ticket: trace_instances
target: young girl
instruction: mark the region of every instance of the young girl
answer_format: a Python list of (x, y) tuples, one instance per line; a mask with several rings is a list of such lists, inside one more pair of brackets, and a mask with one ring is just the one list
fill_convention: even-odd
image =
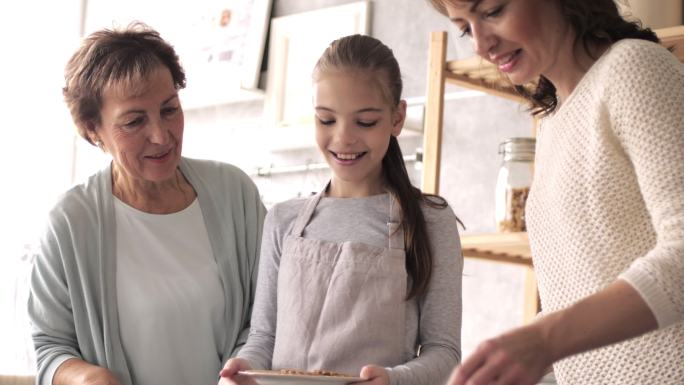
[(458, 220), (442, 198), (425, 195), (411, 185), (397, 139), (405, 120), (406, 102), (400, 99), (402, 84), (398, 64), (390, 49), (373, 37), (354, 35), (334, 41), (325, 51), (314, 69), (314, 99), (317, 143), (332, 171), (332, 178), (319, 194), (307, 199), (297, 199), (278, 204), (268, 213), (265, 223), (257, 288), (249, 339), (236, 358), (229, 360), (221, 373), (221, 384), (252, 384), (251, 380), (236, 373), (246, 369), (268, 369), (327, 370), (361, 376), (368, 384), (440, 384), (446, 380), (450, 370), (460, 359), (461, 291), (462, 260), (457, 228)]

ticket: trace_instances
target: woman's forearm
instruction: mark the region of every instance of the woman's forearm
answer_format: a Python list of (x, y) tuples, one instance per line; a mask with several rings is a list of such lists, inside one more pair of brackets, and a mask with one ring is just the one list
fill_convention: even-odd
[(57, 369), (54, 374), (52, 384), (55, 385), (85, 385), (89, 384), (106, 385), (120, 385), (119, 381), (115, 378), (111, 372), (105, 368), (90, 364), (78, 358), (72, 358), (63, 362)]
[(603, 290), (580, 301), (566, 309), (552, 313), (538, 321), (543, 334), (547, 343), (554, 362), (569, 356), (629, 339), (640, 335), (657, 328), (656, 318), (639, 294), (631, 285), (622, 280), (617, 280)]

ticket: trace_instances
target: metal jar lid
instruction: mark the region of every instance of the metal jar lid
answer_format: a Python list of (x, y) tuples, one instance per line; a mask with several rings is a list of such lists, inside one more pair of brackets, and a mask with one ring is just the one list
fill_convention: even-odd
[(536, 139), (529, 137), (514, 137), (504, 140), (499, 146), (498, 154), (503, 154), (504, 161), (533, 161), (534, 159)]

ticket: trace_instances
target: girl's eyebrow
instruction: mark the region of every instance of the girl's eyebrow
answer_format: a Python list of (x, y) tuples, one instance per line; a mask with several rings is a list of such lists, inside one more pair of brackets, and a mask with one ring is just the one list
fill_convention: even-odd
[(357, 113), (370, 112), (382, 112), (382, 110), (381, 108), (369, 107), (368, 108), (364, 108), (357, 111)]
[[(384, 110), (383, 109), (375, 107), (367, 107), (369, 108), (365, 108), (355, 111), (356, 113), (373, 112), (381, 112)], [(327, 107), (321, 106), (317, 106), (316, 105), (315, 110), (319, 110), (331, 112), (335, 112), (336, 111), (332, 109)]]

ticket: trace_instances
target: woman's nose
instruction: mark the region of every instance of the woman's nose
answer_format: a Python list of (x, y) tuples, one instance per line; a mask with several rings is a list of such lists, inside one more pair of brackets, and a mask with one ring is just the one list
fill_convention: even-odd
[(160, 119), (157, 119), (150, 121), (148, 138), (151, 143), (156, 144), (164, 144), (168, 141), (169, 137), (169, 130), (165, 127), (164, 122)]
[(475, 26), (472, 26), (471, 34), (474, 47), (476, 53), (480, 56), (485, 59), (489, 59), (492, 52), (497, 43), (497, 39), (494, 33), (490, 29), (485, 26), (479, 25)]

